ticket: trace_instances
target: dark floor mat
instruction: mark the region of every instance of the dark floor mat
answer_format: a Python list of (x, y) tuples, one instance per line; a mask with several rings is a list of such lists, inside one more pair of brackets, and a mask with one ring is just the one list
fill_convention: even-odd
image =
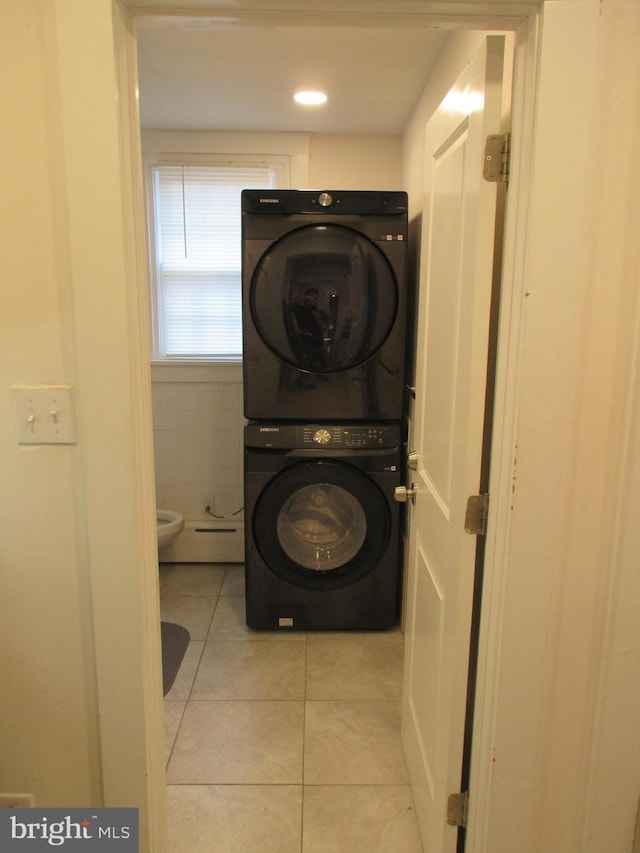
[(163, 682), (163, 695), (166, 696), (173, 684), (190, 641), (189, 632), (183, 626), (162, 621), (161, 627)]

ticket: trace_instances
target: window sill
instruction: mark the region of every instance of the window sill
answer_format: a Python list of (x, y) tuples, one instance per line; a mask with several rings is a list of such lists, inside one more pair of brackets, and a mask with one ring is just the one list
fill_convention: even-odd
[(165, 362), (151, 361), (151, 382), (243, 382), (242, 362)]

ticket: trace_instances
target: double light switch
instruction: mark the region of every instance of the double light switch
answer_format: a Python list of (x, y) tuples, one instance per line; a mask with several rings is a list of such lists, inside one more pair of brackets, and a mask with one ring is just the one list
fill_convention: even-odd
[(72, 444), (76, 442), (74, 416), (72, 404), (72, 387), (68, 385), (12, 385), (11, 392), (14, 408), (18, 444)]

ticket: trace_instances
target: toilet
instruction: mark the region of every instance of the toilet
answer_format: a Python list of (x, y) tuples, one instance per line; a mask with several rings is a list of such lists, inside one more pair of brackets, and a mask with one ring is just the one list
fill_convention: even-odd
[(169, 544), (184, 528), (184, 518), (180, 513), (164, 509), (156, 509), (157, 529), (157, 540), (159, 549)]

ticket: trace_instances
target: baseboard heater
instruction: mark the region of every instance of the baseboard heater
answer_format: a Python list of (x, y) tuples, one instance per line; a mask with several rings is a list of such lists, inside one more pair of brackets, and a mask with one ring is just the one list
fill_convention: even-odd
[(232, 520), (209, 521), (193, 520), (185, 520), (184, 529), (171, 543), (159, 551), (159, 561), (173, 563), (203, 562), (224, 563), (244, 562), (244, 522)]

